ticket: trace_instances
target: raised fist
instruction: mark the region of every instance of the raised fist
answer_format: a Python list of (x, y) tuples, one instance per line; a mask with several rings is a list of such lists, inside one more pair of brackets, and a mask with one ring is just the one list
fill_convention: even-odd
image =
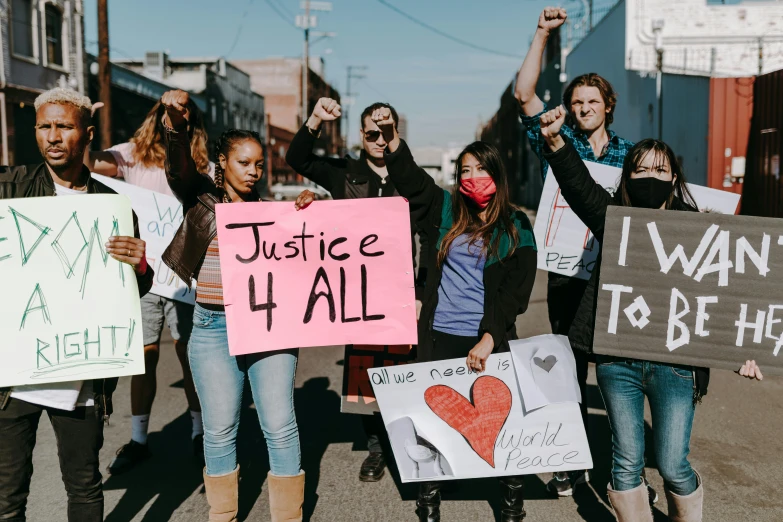
[(384, 107), (374, 110), (371, 116), (371, 121), (373, 121), (382, 131), (394, 128), (394, 120), (391, 113), (391, 109)]
[(541, 115), (540, 122), (541, 133), (544, 138), (553, 138), (559, 135), (566, 116), (566, 109), (561, 105)]
[(172, 127), (180, 126), (188, 122), (189, 118), (189, 112), (188, 108), (189, 100), (189, 94), (181, 90), (174, 90), (165, 92), (160, 101), (166, 110), (166, 115)]
[(328, 98), (321, 98), (317, 102), (313, 111), (313, 116), (323, 121), (333, 121), (337, 119), (341, 116), (341, 107), (336, 100)]
[(562, 8), (552, 7), (546, 7), (542, 12), (539, 18), (538, 24), (538, 28), (542, 29), (546, 31), (551, 31), (560, 27), (565, 21), (567, 17), (566, 10)]

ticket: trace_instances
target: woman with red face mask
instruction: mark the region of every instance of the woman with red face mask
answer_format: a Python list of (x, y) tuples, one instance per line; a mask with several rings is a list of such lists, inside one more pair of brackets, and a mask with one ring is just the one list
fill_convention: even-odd
[[(492, 352), (509, 351), (508, 341), (516, 338), (515, 323), (518, 315), (526, 311), (536, 274), (536, 247), (531, 225), (525, 214), (510, 202), (506, 173), (497, 148), (482, 142), (474, 142), (462, 151), (455, 163), (455, 188), (451, 193), (438, 187), (431, 176), (417, 166), (406, 143), (394, 135), (391, 115), (387, 109), (377, 109), (371, 117), (382, 131), (388, 144), (385, 156), (388, 173), (399, 193), (409, 201), (412, 219), (435, 247), (431, 249), (430, 271), (424, 293), (419, 324), (418, 362), (425, 362), (465, 357), (467, 366), (478, 373), (484, 371), (487, 359)], [(523, 483), (521, 477), (505, 477), (501, 479), (503, 503), (501, 521), (518, 522), (526, 515), (523, 506)], [(438, 482), (420, 483), (417, 512), (420, 521), (440, 521), (440, 488)]]

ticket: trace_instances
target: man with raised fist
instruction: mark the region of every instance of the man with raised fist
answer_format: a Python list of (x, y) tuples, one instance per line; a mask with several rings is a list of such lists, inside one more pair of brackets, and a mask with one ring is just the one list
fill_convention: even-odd
[[(621, 168), (626, 155), (634, 144), (618, 136), (608, 128), (613, 120), (617, 96), (609, 81), (595, 73), (589, 73), (577, 77), (570, 82), (563, 94), (563, 104), (570, 116), (574, 126), (564, 125), (560, 133), (573, 143), (582, 159)], [(541, 133), (540, 117), (549, 109), (537, 95), (536, 90), (542, 65), (542, 58), (550, 35), (564, 24), (567, 18), (566, 9), (547, 6), (541, 13), (533, 40), (516, 79), (515, 96), (520, 105), (522, 121), (526, 128), (531, 147), (541, 161), (541, 174), (545, 177), (549, 167), (543, 156), (545, 142)], [(553, 334), (568, 335), (588, 281), (550, 272), (548, 282), (548, 312)], [(576, 485), (586, 484), (589, 479), (586, 471), (555, 473), (547, 488), (559, 496), (571, 496)], [(587, 429), (586, 384), (589, 360), (585, 350), (574, 349), (577, 368), (577, 376), (583, 399), (581, 404), (583, 420)], [(650, 502), (657, 500), (657, 494), (650, 488)]]
[[(296, 172), (320, 185), (330, 192), (333, 199), (388, 197), (399, 195), (388, 177), (384, 156), (388, 141), (372, 119), (373, 113), (383, 110), (391, 120), (394, 139), (399, 139), (397, 127), (399, 120), (397, 112), (391, 105), (384, 103), (374, 103), (362, 111), (360, 125), (362, 150), (358, 160), (347, 155), (343, 158), (328, 158), (315, 155), (312, 150), (320, 134), (323, 122), (336, 121), (341, 115), (341, 107), (337, 101), (329, 98), (321, 98), (316, 104), (310, 117), (293, 139), (286, 156), (286, 161)], [(378, 482), (385, 473), (386, 461), (381, 440), (386, 434), (380, 415), (362, 415), (363, 425), (368, 441), (369, 456), (364, 460), (360, 470), (360, 480), (366, 482)], [(416, 281), (417, 293), (422, 286), (426, 273), (426, 268), (420, 265)], [(347, 345), (346, 350), (344, 379), (348, 378), (349, 358), (353, 348)], [(420, 235), (422, 255), (420, 259), (426, 259), (424, 237)], [(412, 235), (414, 271), (416, 267), (415, 242)]]

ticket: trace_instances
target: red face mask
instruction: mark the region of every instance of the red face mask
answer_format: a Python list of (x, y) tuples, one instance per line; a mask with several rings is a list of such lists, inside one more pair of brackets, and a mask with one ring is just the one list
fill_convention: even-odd
[(496, 191), (496, 186), (492, 178), (488, 177), (461, 179), (460, 184), (460, 193), (471, 199), (478, 207), (482, 209), (486, 208)]

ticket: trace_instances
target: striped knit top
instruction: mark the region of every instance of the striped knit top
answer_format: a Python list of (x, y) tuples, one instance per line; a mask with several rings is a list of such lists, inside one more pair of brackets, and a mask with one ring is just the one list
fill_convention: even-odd
[(209, 305), (224, 305), (223, 297), (223, 293), (219, 254), (218, 237), (215, 236), (208, 247), (197, 279), (196, 294), (196, 302)]

